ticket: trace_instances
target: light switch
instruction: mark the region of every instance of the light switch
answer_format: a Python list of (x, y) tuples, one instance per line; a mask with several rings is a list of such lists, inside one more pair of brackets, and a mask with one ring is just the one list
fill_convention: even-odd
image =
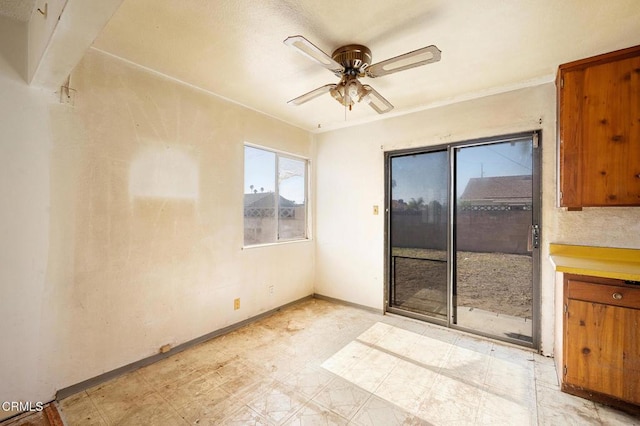
[(374, 205), (373, 208), (373, 213), (374, 215), (378, 215), (379, 213), (379, 209), (378, 205)]

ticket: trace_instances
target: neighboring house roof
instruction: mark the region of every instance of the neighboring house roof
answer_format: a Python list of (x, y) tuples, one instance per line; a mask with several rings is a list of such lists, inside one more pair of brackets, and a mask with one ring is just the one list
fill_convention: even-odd
[[(275, 204), (274, 202), (275, 196), (275, 192), (267, 192), (263, 193), (244, 193), (244, 208), (274, 208)], [(292, 201), (287, 199), (281, 196), (279, 196), (280, 207), (294, 207), (297, 205)]]
[(461, 201), (467, 201), (474, 204), (491, 203), (509, 204), (510, 203), (530, 203), (532, 198), (532, 179), (531, 175), (518, 175), (516, 176), (484, 177), (480, 178), (471, 178), (460, 198)]

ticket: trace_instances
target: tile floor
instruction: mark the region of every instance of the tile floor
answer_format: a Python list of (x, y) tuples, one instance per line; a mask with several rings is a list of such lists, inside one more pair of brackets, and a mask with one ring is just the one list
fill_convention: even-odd
[(62, 400), (59, 405), (62, 416), (68, 425), (281, 425), (472, 425), (481, 424), (530, 425), (640, 424), (640, 420), (601, 405), (560, 392), (552, 360), (526, 351), (396, 316), (383, 316), (368, 311), (312, 298), (236, 331)]

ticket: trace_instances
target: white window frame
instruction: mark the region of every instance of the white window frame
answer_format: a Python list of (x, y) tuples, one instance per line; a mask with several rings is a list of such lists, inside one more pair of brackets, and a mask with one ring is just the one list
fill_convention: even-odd
[[(309, 175), (310, 177), (311, 160), (304, 156), (256, 144), (245, 142), (243, 145), (243, 207), (242, 211), (243, 217), (243, 249), (302, 242), (311, 240), (310, 229), (310, 183)], [(244, 223), (244, 194), (246, 182), (245, 181), (246, 164), (244, 160), (244, 154), (247, 147), (266, 151), (275, 154), (275, 171), (274, 178), (276, 183), (274, 188), (275, 200), (279, 200), (279, 186), (278, 182), (279, 162), (279, 158), (287, 158), (305, 162), (305, 167), (304, 186), (305, 190), (304, 199), (304, 216), (305, 220), (304, 227), (304, 236), (296, 238), (281, 239), (279, 229), (280, 224), (279, 215), (279, 203), (276, 203), (274, 216), (276, 219), (276, 226), (274, 240), (273, 242), (246, 245), (244, 241), (245, 228)]]

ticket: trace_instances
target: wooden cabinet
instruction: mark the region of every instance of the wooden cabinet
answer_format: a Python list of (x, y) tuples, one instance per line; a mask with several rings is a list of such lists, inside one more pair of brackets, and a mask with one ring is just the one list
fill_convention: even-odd
[(557, 74), (558, 108), (559, 163), (560, 184), (559, 189), (560, 205), (564, 207), (609, 206), (640, 206), (640, 46), (630, 48), (562, 65)]
[(620, 280), (573, 275), (564, 275), (564, 352), (563, 391), (629, 409), (636, 413), (640, 413), (640, 284), (627, 284)]

